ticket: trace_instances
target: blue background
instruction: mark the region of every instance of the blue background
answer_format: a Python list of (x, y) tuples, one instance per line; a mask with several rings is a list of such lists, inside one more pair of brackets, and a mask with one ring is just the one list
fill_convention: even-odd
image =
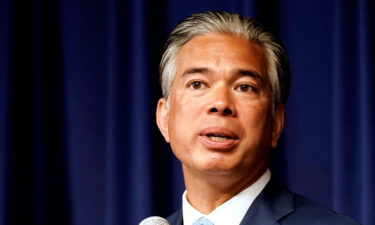
[(184, 189), (180, 166), (155, 126), (155, 107), (161, 92), (158, 82), (158, 65), (168, 33), (183, 18), (193, 13), (209, 10), (225, 10), (256, 18), (277, 35), (289, 53), (292, 75), (292, 86), (286, 113), (286, 125), (280, 147), (272, 152), (272, 173), (293, 190), (339, 212), (347, 214), (365, 225), (374, 224), (375, 218), (375, 167), (374, 150), (375, 144), (374, 29), (374, 3), (370, 0), (347, 1), (333, 0), (300, 1), (296, 0), (225, 0), (196, 1), (98, 0), (94, 1), (76, 0), (34, 0), (30, 1), (0, 0), (0, 225), (42, 224), (105, 225), (136, 224), (145, 217), (153, 215), (167, 216), (180, 207), (180, 198)]

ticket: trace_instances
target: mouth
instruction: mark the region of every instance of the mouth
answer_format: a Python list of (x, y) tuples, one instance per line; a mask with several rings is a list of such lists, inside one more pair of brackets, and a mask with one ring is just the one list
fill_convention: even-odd
[(209, 149), (220, 150), (228, 150), (232, 148), (237, 144), (239, 140), (239, 136), (234, 132), (226, 128), (219, 127), (215, 127), (213, 128), (209, 128), (205, 129), (200, 133), (201, 141), (204, 146)]
[(210, 140), (220, 142), (229, 140), (233, 139), (237, 139), (235, 138), (234, 137), (221, 134), (206, 134), (205, 136), (209, 138)]

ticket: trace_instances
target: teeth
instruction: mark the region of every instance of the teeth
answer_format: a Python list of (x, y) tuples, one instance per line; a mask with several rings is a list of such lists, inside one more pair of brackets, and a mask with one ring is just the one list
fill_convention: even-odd
[(225, 141), (229, 139), (230, 138), (225, 137), (215, 136), (210, 136), (209, 138), (214, 141)]

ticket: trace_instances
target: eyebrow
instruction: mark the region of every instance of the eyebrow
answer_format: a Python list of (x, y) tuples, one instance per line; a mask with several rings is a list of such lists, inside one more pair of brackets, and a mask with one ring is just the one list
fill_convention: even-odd
[(240, 69), (236, 71), (235, 74), (242, 76), (247, 76), (257, 79), (262, 82), (263, 82), (264, 78), (258, 73), (256, 71), (250, 70), (248, 70)]
[[(235, 70), (234, 75), (239, 76), (246, 76), (257, 79), (258, 80), (262, 82), (264, 81), (264, 78), (258, 73), (256, 71), (244, 69), (237, 69), (239, 70)], [(184, 71), (182, 75), (182, 77), (192, 74), (208, 74), (210, 73), (210, 69), (203, 67), (200, 67), (196, 68), (189, 68)]]
[(183, 72), (182, 77), (183, 77), (187, 75), (200, 73), (201, 74), (207, 74), (209, 73), (209, 69), (207, 68), (202, 67), (198, 68), (189, 68)]

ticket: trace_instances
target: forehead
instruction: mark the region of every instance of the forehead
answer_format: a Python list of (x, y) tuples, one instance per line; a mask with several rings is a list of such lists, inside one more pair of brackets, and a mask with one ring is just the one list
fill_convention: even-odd
[(240, 36), (217, 34), (208, 34), (210, 35), (199, 36), (192, 39), (183, 46), (178, 53), (176, 59), (176, 75), (181, 75), (184, 70), (196, 67), (203, 67), (214, 70), (228, 71), (241, 69), (254, 71), (262, 76), (266, 77), (266, 59), (263, 48), (259, 45), (253, 42), (247, 40)]

